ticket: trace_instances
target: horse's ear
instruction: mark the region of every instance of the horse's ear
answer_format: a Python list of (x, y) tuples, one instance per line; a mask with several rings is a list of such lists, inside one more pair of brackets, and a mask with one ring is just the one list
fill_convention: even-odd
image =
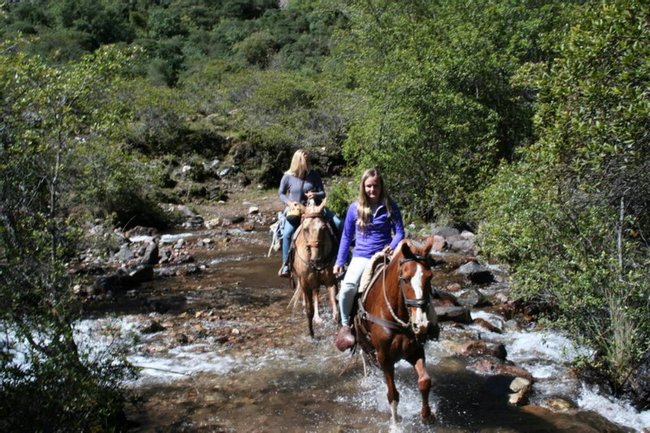
[(321, 203), (316, 209), (317, 213), (322, 213), (322, 212), (326, 205), (327, 199), (328, 198), (324, 198)]
[(415, 259), (416, 257), (412, 250), (410, 245), (408, 241), (404, 240), (405, 241), (402, 241), (399, 248), (402, 254), (403, 258), (408, 259)]
[(423, 255), (428, 255), (431, 250), (433, 246), (434, 241), (433, 237), (427, 237), (423, 246)]

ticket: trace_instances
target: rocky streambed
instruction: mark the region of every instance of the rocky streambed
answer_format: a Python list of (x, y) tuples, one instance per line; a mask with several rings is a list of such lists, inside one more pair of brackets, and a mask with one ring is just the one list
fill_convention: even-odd
[[(140, 368), (140, 377), (127, 385), (139, 399), (128, 412), (133, 432), (391, 432), (383, 376), (374, 369), (364, 376), (360, 357), (338, 352), (331, 342), (336, 329), (324, 298), (320, 308), (324, 322), (316, 326), (316, 339), (309, 338), (303, 313), (287, 307), (293, 294), (287, 280), (276, 277), (280, 257), (269, 251), (269, 228), (280, 206), (271, 192), (246, 200), (234, 198), (226, 205), (207, 206), (188, 213), (186, 226), (172, 233), (155, 233), (142, 229), (125, 234), (115, 270), (100, 275), (92, 285), (77, 289), (87, 300), (85, 318), (79, 325), (79, 338), (89, 345), (127, 344), (131, 362)], [(431, 399), (438, 419), (434, 425), (422, 425), (419, 420), (419, 398), (414, 373), (407, 363), (397, 364), (398, 388), (401, 394), (399, 432), (640, 432), (648, 425), (648, 413), (640, 413), (582, 383), (568, 365), (576, 350), (560, 335), (535, 328), (508, 297), (508, 272), (499, 266), (462, 262), (472, 251), (472, 234), (437, 228), (453, 248), (442, 256), (444, 263), (436, 271), (434, 298), (442, 321), (440, 340), (426, 343), (427, 365), (433, 380)]]

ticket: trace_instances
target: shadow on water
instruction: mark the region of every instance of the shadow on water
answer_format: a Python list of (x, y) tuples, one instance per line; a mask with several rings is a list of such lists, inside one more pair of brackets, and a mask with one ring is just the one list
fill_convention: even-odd
[(509, 387), (513, 377), (504, 375), (482, 376), (463, 368), (456, 371), (450, 371), (444, 364), (448, 362), (453, 365), (454, 361), (443, 359), (441, 363), (429, 368), (435, 378), (432, 387), (432, 394), (436, 402), (438, 418), (441, 425), (449, 427), (457, 427), (471, 431), (502, 431), (528, 433), (559, 431), (552, 425), (540, 418), (522, 411), (521, 408), (509, 404), (508, 399), (510, 391)]

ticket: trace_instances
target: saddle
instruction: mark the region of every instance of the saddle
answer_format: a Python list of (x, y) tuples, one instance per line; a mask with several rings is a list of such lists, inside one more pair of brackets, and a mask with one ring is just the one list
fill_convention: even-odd
[(366, 290), (379, 276), (383, 267), (387, 264), (390, 259), (383, 251), (375, 253), (368, 263), (362, 275), (358, 289), (358, 294), (363, 294)]

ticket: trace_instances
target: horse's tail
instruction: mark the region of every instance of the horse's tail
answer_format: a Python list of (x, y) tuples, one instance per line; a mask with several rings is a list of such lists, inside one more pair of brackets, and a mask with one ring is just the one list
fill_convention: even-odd
[(296, 308), (300, 299), (302, 294), (302, 290), (298, 287), (297, 286), (293, 277), (293, 275), (290, 279), (291, 287), (294, 291), (293, 295), (288, 304), (288, 308), (292, 309), (292, 310)]

